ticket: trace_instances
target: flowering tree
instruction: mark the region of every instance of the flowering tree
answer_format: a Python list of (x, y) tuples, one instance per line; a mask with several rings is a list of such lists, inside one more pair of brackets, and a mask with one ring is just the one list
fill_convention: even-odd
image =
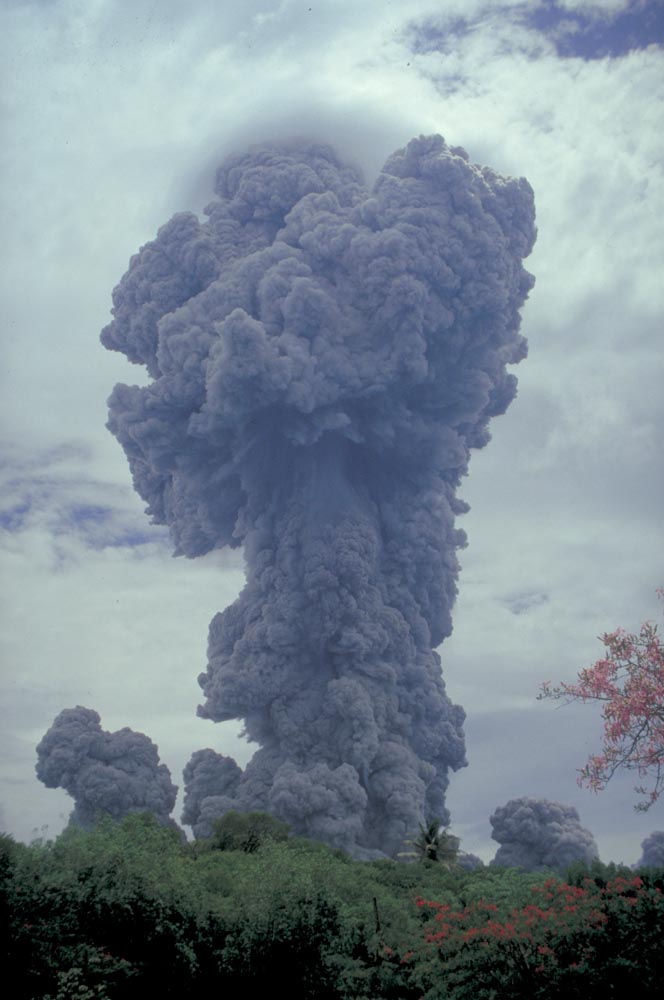
[[(635, 770), (641, 778), (650, 778), (649, 784), (636, 787), (637, 793), (646, 797), (634, 807), (646, 811), (660, 795), (664, 784), (664, 646), (654, 624), (645, 621), (638, 634), (631, 634), (622, 629), (600, 636), (607, 653), (591, 667), (581, 671), (575, 684), (562, 683), (555, 687), (546, 681), (542, 686), (539, 698), (563, 699), (568, 703), (576, 701), (601, 701), (604, 733), (601, 753), (591, 756), (579, 773), (578, 783), (597, 791), (601, 790), (618, 769)], [(659, 596), (664, 598), (664, 590), (658, 590)]]
[[(664, 896), (660, 887), (635, 875), (615, 874), (608, 879), (583, 876), (578, 886), (554, 878), (530, 887), (530, 900), (522, 898), (528, 887), (521, 881), (514, 887), (521, 898), (513, 904), (482, 899), (460, 906), (422, 899), (416, 900), (425, 920), (425, 950), (415, 948), (415, 973), (425, 988), (424, 1000), (439, 999), (441, 971), (445, 982), (445, 996), (459, 1000), (489, 1000), (496, 997), (566, 998), (600, 998), (608, 994), (627, 995), (631, 985), (638, 980), (645, 998), (661, 994), (663, 980), (656, 957), (664, 924)], [(426, 946), (436, 949), (426, 964)], [(410, 961), (413, 952), (408, 952), (401, 961)]]

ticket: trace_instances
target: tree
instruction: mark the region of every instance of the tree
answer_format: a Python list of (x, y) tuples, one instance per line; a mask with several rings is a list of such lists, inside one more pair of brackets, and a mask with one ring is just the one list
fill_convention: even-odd
[(398, 856), (407, 857), (416, 857), (420, 859), (441, 862), (445, 867), (449, 868), (456, 863), (460, 843), (459, 838), (449, 833), (446, 828), (442, 829), (439, 820), (434, 817), (420, 824), (417, 837), (411, 841), (407, 841), (415, 850), (404, 853)]
[[(546, 681), (541, 687), (539, 699), (563, 699), (565, 703), (595, 701), (601, 702), (604, 725), (603, 744), (600, 754), (591, 755), (579, 774), (578, 783), (600, 791), (619, 769), (637, 772), (640, 778), (650, 778), (649, 786), (637, 786), (635, 791), (646, 798), (636, 804), (635, 809), (645, 812), (658, 799), (664, 786), (664, 645), (653, 622), (645, 622), (637, 635), (621, 629), (600, 636), (607, 653), (591, 667), (580, 671), (577, 684), (562, 683), (555, 687)], [(659, 597), (664, 598), (664, 590), (658, 590)]]
[(240, 850), (246, 853), (254, 853), (267, 841), (284, 841), (290, 836), (290, 827), (269, 814), (259, 811), (244, 813), (230, 810), (213, 822), (213, 834), (208, 842), (212, 848), (224, 851), (233, 850)]
[[(491, 886), (491, 896), (478, 896), (462, 904), (418, 898), (424, 929), (425, 947), (414, 945), (416, 973), (426, 1000), (445, 997), (461, 1000), (492, 1000), (496, 997), (583, 1000), (603, 1000), (608, 995), (628, 995), (638, 980), (640, 998), (654, 998), (662, 994), (661, 936), (664, 929), (664, 899), (660, 886), (627, 870), (610, 873), (606, 871), (595, 876), (581, 870), (575, 884), (553, 877), (540, 884), (529, 884), (526, 878), (507, 872), (509, 894), (498, 893), (499, 884)], [(426, 962), (427, 948), (433, 961)]]

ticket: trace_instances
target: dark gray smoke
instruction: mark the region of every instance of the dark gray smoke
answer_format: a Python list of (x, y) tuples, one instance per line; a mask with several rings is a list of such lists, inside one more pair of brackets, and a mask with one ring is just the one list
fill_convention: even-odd
[(480, 857), (472, 853), (460, 852), (456, 860), (456, 865), (463, 870), (473, 871), (484, 867), (484, 863)]
[(645, 838), (641, 844), (642, 855), (637, 863), (636, 867), (664, 867), (664, 831), (655, 831)]
[(235, 808), (235, 799), (241, 782), (242, 772), (233, 759), (219, 754), (210, 748), (194, 752), (183, 773), (185, 788), (184, 806), (181, 818), (183, 823), (191, 826), (196, 838), (203, 838), (211, 836), (213, 829), (213, 822), (225, 812)]
[(449, 822), (445, 801), (449, 770), (464, 766), (463, 711), (447, 697), (435, 648), (450, 632), (458, 569), (456, 550), (466, 543), (454, 517), (468, 508), (454, 494), (468, 467), (469, 451), (487, 444), (489, 418), (505, 411), (515, 394), (516, 379), (505, 368), (526, 355), (518, 313), (534, 281), (521, 265), (535, 241), (533, 193), (525, 180), (506, 179), (470, 163), (465, 152), (432, 135), (414, 140), (389, 158), (372, 189), (327, 146), (303, 142), (268, 146), (230, 157), (217, 172), (216, 195), (203, 224), (192, 214), (178, 214), (136, 255), (114, 294), (114, 320), (102, 333), (103, 344), (146, 366), (153, 380), (147, 387), (117, 385), (110, 399), (109, 427), (126, 450), (136, 487), (155, 523), (168, 524), (178, 553), (194, 556), (225, 545), (244, 547), (247, 581), (239, 599), (210, 623), (208, 671), (199, 678), (206, 700), (198, 714), (217, 721), (244, 718), (247, 737), (261, 745), (237, 782), (219, 797), (218, 808), (267, 809), (299, 832), (360, 853), (365, 849), (395, 850), (427, 815)]
[(501, 845), (490, 865), (521, 868), (527, 871), (553, 869), (563, 872), (572, 861), (580, 860), (589, 863), (599, 855), (592, 833), (581, 826), (577, 809), (547, 800), (522, 797), (508, 802), (505, 806), (498, 808), (490, 818), (493, 839)]
[(89, 830), (101, 816), (106, 815), (119, 819), (131, 812), (151, 811), (162, 824), (176, 825), (169, 817), (175, 803), (178, 788), (172, 784), (169, 769), (159, 762), (158, 748), (146, 735), (125, 728), (113, 733), (101, 730), (99, 714), (93, 710), (78, 706), (60, 713), (37, 747), (38, 762), (36, 768), (38, 778), (49, 788), (63, 787), (76, 802), (69, 821)]

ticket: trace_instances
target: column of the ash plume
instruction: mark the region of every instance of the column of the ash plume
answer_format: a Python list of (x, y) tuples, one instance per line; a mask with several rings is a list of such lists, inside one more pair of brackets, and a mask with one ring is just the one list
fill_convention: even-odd
[(228, 158), (217, 174), (216, 196), (203, 223), (191, 214), (177, 215), (136, 255), (114, 294), (114, 320), (101, 335), (104, 345), (147, 367), (152, 380), (146, 387), (118, 385), (111, 396), (109, 426), (127, 453), (136, 486), (154, 522), (169, 525), (177, 552), (191, 557), (227, 545), (244, 547), (247, 583), (238, 599), (210, 623), (208, 671), (199, 678), (206, 700), (199, 714), (217, 721), (242, 718), (248, 735), (260, 748), (240, 776), (216, 796), (219, 809), (268, 810), (298, 831), (365, 856), (373, 850), (394, 851), (427, 815), (448, 822), (445, 800), (449, 771), (464, 766), (463, 710), (447, 697), (436, 648), (450, 632), (458, 569), (456, 550), (466, 542), (454, 519), (467, 508), (455, 495), (473, 449), (487, 444), (489, 420), (510, 405), (517, 381), (505, 368), (526, 355), (518, 313), (534, 281), (521, 265), (535, 241), (533, 195), (527, 181), (505, 178), (470, 163), (465, 152), (432, 135), (414, 140), (391, 156), (371, 188), (328, 147), (303, 141), (270, 145)]

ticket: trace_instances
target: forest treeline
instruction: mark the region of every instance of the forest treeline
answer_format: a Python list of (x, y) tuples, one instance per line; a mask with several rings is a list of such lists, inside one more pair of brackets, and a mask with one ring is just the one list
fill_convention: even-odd
[(564, 876), (491, 867), (472, 870), (429, 860), (360, 862), (316, 842), (289, 836), (287, 829), (264, 815), (248, 825), (221, 822), (210, 841), (189, 843), (147, 814), (132, 814), (119, 823), (104, 821), (91, 831), (69, 828), (54, 841), (22, 845), (5, 836), (1, 839), (0, 877), (5, 979), (13, 984), (12, 1000), (137, 1000), (149, 993), (184, 1000), (206, 989), (224, 989), (230, 996), (282, 990), (293, 1000), (489, 1000), (493, 998), (603, 998), (637, 988), (640, 999), (660, 996), (663, 986), (664, 868), (638, 870), (599, 863), (572, 866)]

